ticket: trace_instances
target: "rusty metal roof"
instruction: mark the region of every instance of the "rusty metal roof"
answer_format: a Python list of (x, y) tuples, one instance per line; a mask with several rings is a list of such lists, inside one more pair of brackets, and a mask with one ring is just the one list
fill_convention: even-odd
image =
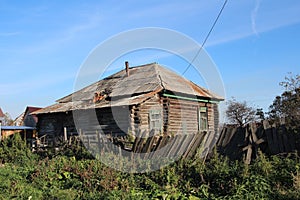
[[(178, 74), (155, 63), (129, 68), (129, 77), (124, 69), (108, 77), (103, 79), (67, 96), (57, 100), (57, 104), (42, 109), (33, 113), (34, 114), (57, 112), (64, 112), (70, 110), (107, 107), (112, 106), (131, 105), (140, 103), (149, 97), (147, 94), (155, 91), (156, 93), (165, 90), (170, 91), (175, 94), (178, 93), (202, 98), (218, 100), (223, 100), (223, 98), (218, 96), (186, 79)], [(94, 94), (97, 92), (102, 92), (105, 91), (109, 91), (110, 101), (104, 100), (97, 103), (93, 103)]]
[(40, 107), (27, 106), (25, 110), (25, 112), (31, 113), (40, 109), (42, 108)]

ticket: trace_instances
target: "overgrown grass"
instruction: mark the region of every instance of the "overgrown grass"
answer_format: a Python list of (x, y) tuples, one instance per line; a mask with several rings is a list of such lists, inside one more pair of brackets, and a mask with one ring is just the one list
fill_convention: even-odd
[(274, 156), (269, 158), (261, 154), (253, 164), (247, 165), (238, 161), (230, 161), (216, 153), (210, 160), (204, 163), (201, 159), (180, 160), (169, 166), (153, 172), (137, 174), (124, 173), (111, 169), (92, 157), (80, 147), (76, 146), (67, 147), (65, 151), (59, 153), (49, 152), (47, 154), (39, 155), (32, 153), (17, 134), (14, 138), (2, 141), (0, 145), (0, 199), (116, 199), (230, 199), (300, 199), (300, 166), (299, 157), (295, 154), (285, 157)]

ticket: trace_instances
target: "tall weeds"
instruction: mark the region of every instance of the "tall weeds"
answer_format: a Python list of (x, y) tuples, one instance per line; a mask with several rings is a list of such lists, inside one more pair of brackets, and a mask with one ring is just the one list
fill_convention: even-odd
[(286, 157), (279, 156), (267, 157), (261, 153), (251, 166), (239, 161), (232, 161), (215, 153), (210, 159), (205, 162), (198, 158), (177, 161), (166, 167), (156, 171), (138, 174), (124, 173), (110, 168), (99, 161), (77, 146), (68, 146), (61, 152), (48, 152), (42, 155), (33, 154), (17, 134), (14, 138), (0, 142), (0, 199), (103, 199), (227, 199), (299, 199), (300, 181), (300, 164), (298, 154), (292, 154)]

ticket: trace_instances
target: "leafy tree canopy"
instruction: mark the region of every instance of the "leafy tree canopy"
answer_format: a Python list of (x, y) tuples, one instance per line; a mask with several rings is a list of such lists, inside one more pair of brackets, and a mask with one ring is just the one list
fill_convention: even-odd
[[(260, 109), (256, 110), (256, 109), (248, 105), (246, 101), (240, 102), (235, 99), (236, 98), (231, 98), (233, 99), (229, 100), (227, 104), (228, 104), (226, 112), (226, 115), (229, 121), (233, 123), (239, 124), (239, 126), (243, 126), (249, 123), (254, 121), (258, 118), (257, 115), (258, 111), (262, 109)], [(264, 117), (262, 112), (258, 115), (262, 118)]]
[(281, 95), (276, 97), (273, 102), (271, 106), (269, 108), (269, 118), (275, 122), (279, 123), (283, 121), (287, 126), (287, 127), (292, 129), (297, 130), (297, 126), (299, 129), (300, 115), (300, 75), (294, 75), (290, 73), (286, 76), (284, 81), (279, 83), (285, 90)]

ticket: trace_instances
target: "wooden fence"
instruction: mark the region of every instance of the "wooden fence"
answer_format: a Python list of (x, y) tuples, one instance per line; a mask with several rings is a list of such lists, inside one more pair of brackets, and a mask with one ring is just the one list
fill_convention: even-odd
[(261, 123), (253, 123), (249, 124), (245, 127), (225, 126), (222, 130), (218, 141), (216, 145), (220, 153), (227, 156), (231, 159), (244, 159), (246, 163), (251, 163), (249, 162), (257, 156), (258, 148), (264, 153), (268, 155), (274, 155), (282, 153), (287, 153), (291, 152), (300, 151), (300, 134), (298, 134), (287, 131), (285, 125), (276, 126), (274, 125), (270, 125), (268, 121), (266, 120)]
[(121, 149), (131, 152), (135, 153), (139, 153), (144, 156), (148, 153), (152, 154), (147, 156), (177, 157), (188, 158), (194, 156), (200, 147), (202, 151), (201, 156), (204, 157), (208, 154), (209, 150), (208, 148), (212, 140), (212, 133), (204, 132), (192, 134), (172, 135), (155, 135), (151, 133), (148, 135), (154, 135), (150, 137), (146, 137), (146, 132), (140, 134), (140, 137), (137, 137), (131, 142), (125, 139), (119, 138), (110, 137), (109, 135), (104, 135), (97, 131), (93, 130), (94, 131), (82, 131), (79, 135), (84, 145), (89, 149), (97, 149), (97, 151), (103, 151), (101, 150), (119, 152), (121, 155)]

